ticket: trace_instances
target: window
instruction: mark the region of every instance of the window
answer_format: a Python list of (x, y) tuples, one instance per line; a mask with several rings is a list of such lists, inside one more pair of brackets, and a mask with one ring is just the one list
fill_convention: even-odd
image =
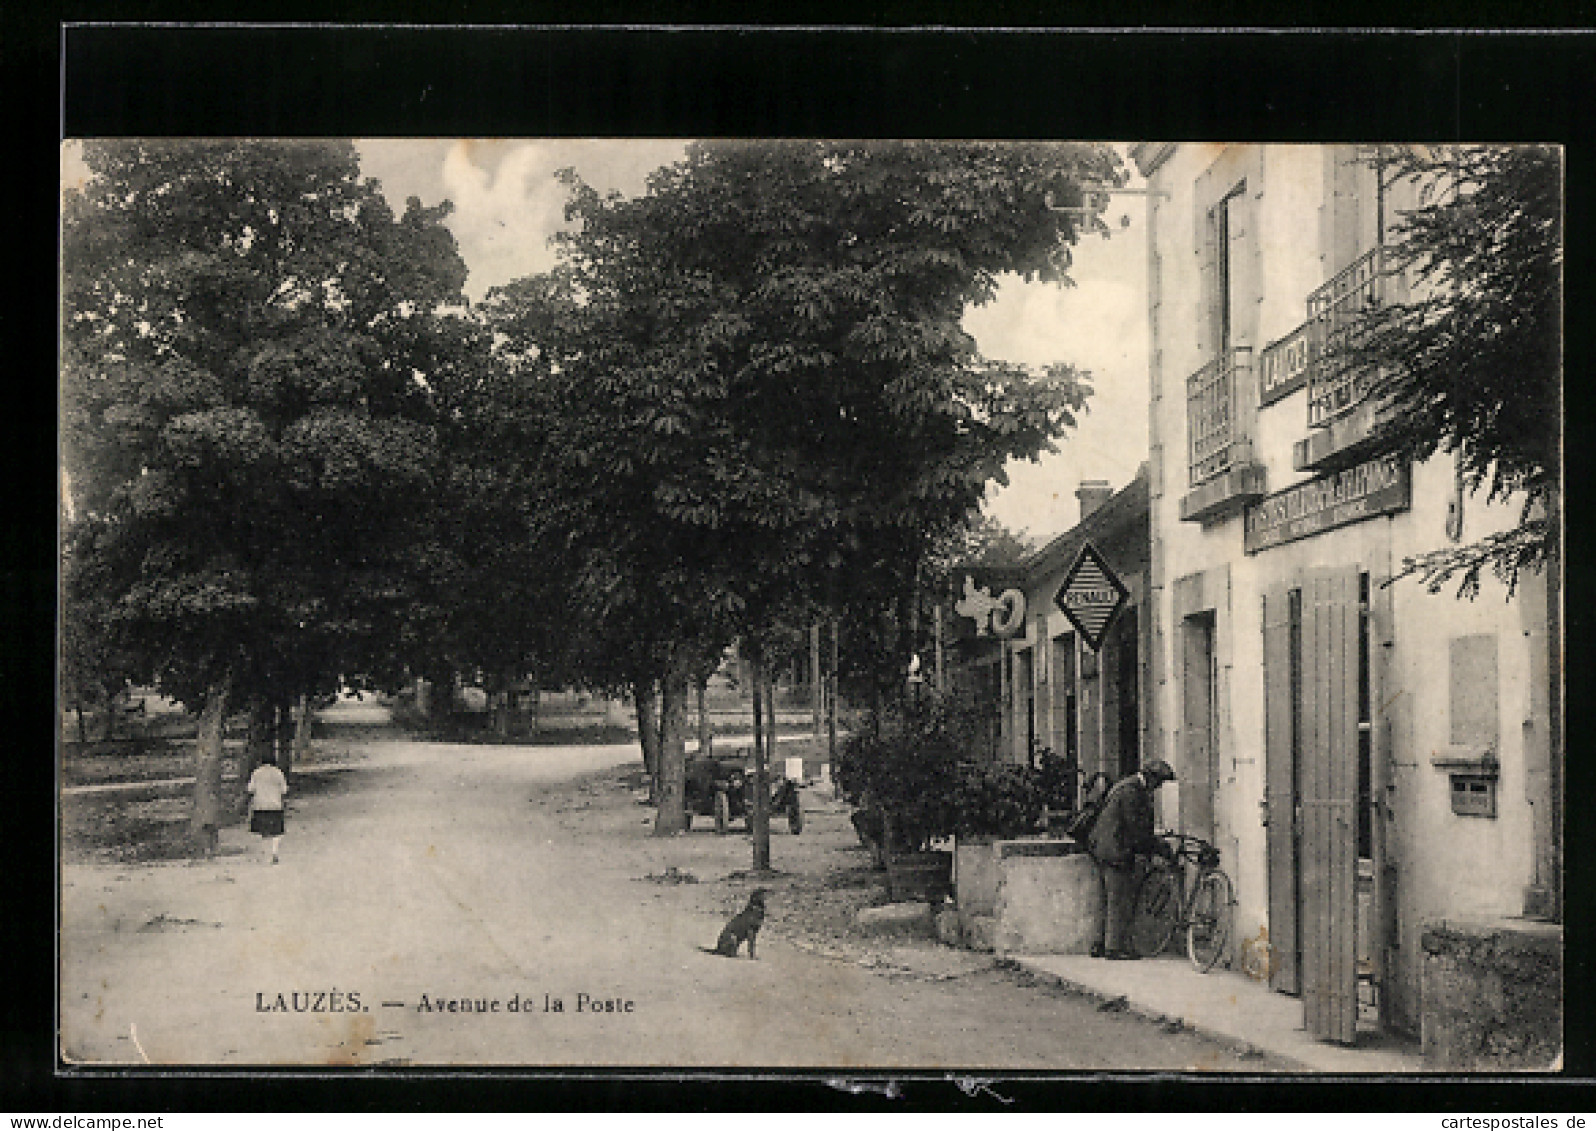
[(1215, 301), (1217, 358), (1227, 359), (1235, 345), (1236, 316), (1238, 309), (1235, 269), (1236, 243), (1245, 233), (1238, 214), (1245, 185), (1239, 184), (1219, 202), (1214, 211), (1215, 229), (1216, 278), (1217, 283)]

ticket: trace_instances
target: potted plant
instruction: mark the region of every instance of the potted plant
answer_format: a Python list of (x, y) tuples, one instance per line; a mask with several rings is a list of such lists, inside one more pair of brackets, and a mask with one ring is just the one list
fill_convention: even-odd
[(931, 850), (931, 842), (954, 834), (956, 821), (952, 802), (960, 762), (969, 748), (966, 722), (946, 699), (924, 692), (872, 713), (840, 749), (835, 774), (845, 797), (859, 808), (854, 823), (862, 840), (874, 847), (888, 874), (889, 895), (895, 900), (931, 898), (950, 889), (951, 853)]

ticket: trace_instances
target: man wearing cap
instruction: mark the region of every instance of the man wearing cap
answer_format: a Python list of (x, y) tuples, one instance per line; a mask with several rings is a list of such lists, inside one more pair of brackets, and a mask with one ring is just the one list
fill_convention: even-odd
[(1138, 858), (1153, 855), (1170, 856), (1171, 848), (1154, 834), (1153, 794), (1162, 783), (1176, 778), (1172, 768), (1162, 760), (1152, 760), (1139, 771), (1120, 780), (1112, 787), (1088, 839), (1090, 852), (1101, 868), (1105, 899), (1102, 940), (1091, 948), (1092, 956), (1113, 959), (1133, 959), (1138, 957), (1129, 947), (1130, 924), (1138, 869)]

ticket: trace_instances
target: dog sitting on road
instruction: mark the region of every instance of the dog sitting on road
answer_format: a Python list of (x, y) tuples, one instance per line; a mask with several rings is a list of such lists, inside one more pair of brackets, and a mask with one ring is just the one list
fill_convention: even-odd
[(699, 948), (708, 953), (726, 957), (737, 957), (742, 942), (747, 941), (749, 959), (756, 959), (756, 938), (765, 917), (765, 889), (760, 888), (753, 891), (750, 895), (747, 905), (728, 922), (720, 934), (715, 948)]

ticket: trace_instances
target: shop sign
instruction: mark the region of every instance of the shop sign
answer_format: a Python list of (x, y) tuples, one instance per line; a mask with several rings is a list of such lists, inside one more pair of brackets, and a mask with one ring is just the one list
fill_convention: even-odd
[(993, 570), (961, 570), (954, 575), (960, 579), (953, 595), (954, 635), (958, 640), (988, 638), (1006, 639), (1018, 635), (1023, 628), (1026, 604), (1023, 591), (1015, 584), (1019, 579), (1017, 575)]
[(1407, 509), (1410, 505), (1411, 482), (1409, 464), (1393, 456), (1367, 462), (1300, 484), (1270, 496), (1246, 510), (1244, 548), (1249, 554), (1361, 520)]
[(1307, 381), (1311, 353), (1307, 323), (1295, 331), (1265, 348), (1260, 357), (1260, 403), (1266, 406), (1279, 400), (1302, 387)]
[(1096, 548), (1089, 543), (1084, 543), (1055, 598), (1055, 603), (1066, 615), (1092, 651), (1098, 651), (1110, 624), (1129, 598), (1129, 591), (1113, 572)]

